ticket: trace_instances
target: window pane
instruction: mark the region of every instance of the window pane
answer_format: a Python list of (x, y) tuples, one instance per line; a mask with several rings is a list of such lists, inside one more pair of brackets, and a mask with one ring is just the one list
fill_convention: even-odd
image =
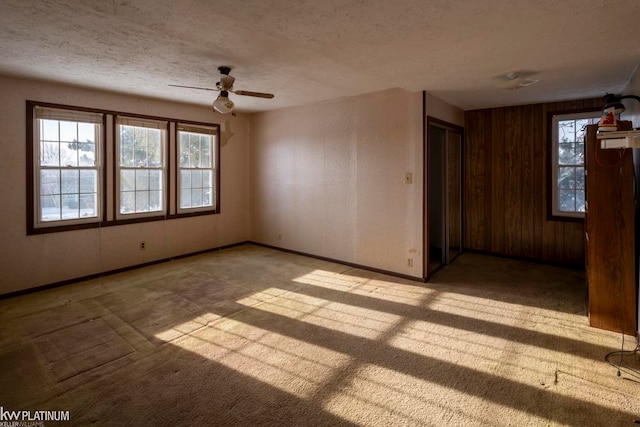
[(78, 167), (78, 148), (77, 150), (78, 144), (76, 143), (61, 143), (60, 146), (60, 160), (61, 166), (74, 167)]
[(212, 164), (211, 155), (212, 136), (201, 136), (201, 148), (200, 167), (205, 168), (211, 168)]
[(79, 170), (61, 170), (61, 194), (75, 194), (79, 193)]
[(93, 170), (80, 170), (80, 193), (97, 193), (97, 171)]
[(135, 208), (136, 212), (144, 212), (149, 211), (149, 195), (147, 191), (136, 191), (135, 194)]
[(59, 135), (58, 120), (53, 120), (41, 119), (41, 140), (50, 141), (59, 141)]
[(120, 207), (120, 213), (124, 214), (131, 213), (135, 212), (135, 192), (128, 191), (126, 192), (121, 192)]
[(60, 121), (60, 142), (71, 142), (78, 141), (77, 122)]
[(180, 146), (179, 150), (180, 160), (180, 167), (189, 167), (190, 158), (189, 153), (189, 134), (185, 133), (180, 133)]
[(180, 173), (180, 188), (183, 189), (190, 189), (191, 187), (191, 171), (189, 170), (181, 170)]
[(558, 188), (563, 189), (572, 189), (576, 188), (575, 179), (575, 168), (571, 167), (559, 167), (558, 170)]
[(212, 194), (211, 189), (204, 189), (203, 192), (202, 205), (205, 206), (212, 206)]
[(74, 157), (74, 162), (82, 166), (94, 166), (96, 157), (95, 155), (96, 151), (96, 146), (94, 142), (90, 141), (86, 141), (82, 142), (75, 142), (62, 144), (64, 145), (64, 152), (65, 150), (69, 153), (68, 155)]
[(60, 166), (60, 144), (56, 142), (44, 142), (40, 145), (41, 153), (41, 166)]
[(162, 202), (162, 191), (149, 191), (148, 194), (149, 206), (149, 210), (152, 211), (160, 211), (163, 209)]
[(560, 143), (558, 147), (558, 159), (560, 165), (570, 165), (575, 164), (575, 160), (574, 143)]
[(584, 190), (585, 188), (585, 169), (583, 168), (576, 168), (575, 171), (575, 188), (579, 190)]
[(576, 191), (576, 211), (581, 212), (585, 212), (585, 192), (583, 191)]
[(180, 208), (188, 208), (192, 207), (191, 202), (191, 191), (187, 190), (183, 191), (181, 191), (180, 196)]
[(135, 190), (135, 170), (124, 169), (120, 171), (120, 191), (131, 191)]
[(560, 190), (559, 193), (559, 203), (558, 203), (560, 211), (569, 212), (574, 212), (576, 203), (575, 196), (575, 192), (572, 190)]
[(559, 135), (559, 143), (566, 142), (575, 142), (575, 120), (562, 120), (564, 121), (559, 121), (558, 125)]
[(57, 169), (53, 170), (40, 170), (40, 194), (45, 195), (60, 194), (60, 170)]
[(62, 194), (62, 219), (75, 219), (79, 217), (79, 198), (78, 194)]
[(191, 174), (191, 187), (194, 188), (201, 188), (202, 186), (202, 171), (198, 170), (193, 170)]
[(40, 197), (40, 206), (41, 210), (40, 221), (53, 221), (61, 219), (60, 196), (56, 194), (57, 195), (45, 195)]
[(162, 165), (162, 160), (161, 131), (158, 129), (147, 129), (147, 135), (148, 139), (147, 146), (147, 165), (154, 167), (158, 167)]
[(97, 205), (98, 207), (97, 198), (97, 194), (82, 194), (78, 197), (80, 197), (80, 217), (97, 217)]
[(213, 172), (210, 170), (206, 171), (203, 171), (203, 179), (202, 186), (205, 188), (211, 188), (212, 186), (212, 180)]
[(134, 143), (134, 166), (139, 167), (145, 167), (149, 166), (148, 159), (147, 142), (143, 139), (138, 139), (137, 132)]
[(191, 133), (189, 138), (189, 142), (190, 160), (189, 167), (200, 167), (200, 139), (198, 134)]
[(96, 124), (86, 123), (78, 123), (78, 141), (82, 143), (86, 143), (93, 144), (95, 143), (96, 128)]
[(135, 187), (136, 191), (144, 190), (148, 190), (149, 188), (149, 171), (147, 170), (136, 170), (135, 173), (136, 177), (135, 182)]
[(193, 207), (197, 207), (202, 206), (202, 190), (200, 189), (193, 189), (192, 192), (192, 205)]
[(134, 152), (135, 150), (133, 134), (133, 129), (129, 126), (121, 126), (120, 137), (120, 166), (131, 167), (135, 166), (134, 161), (135, 157)]
[(90, 151), (84, 152), (80, 154), (79, 161), (79, 166), (96, 166), (95, 147), (91, 147), (94, 148)]
[(163, 188), (162, 177), (162, 172), (159, 170), (150, 170), (149, 173), (149, 189), (152, 190), (162, 190)]
[(584, 157), (584, 144), (578, 143), (576, 144), (575, 145), (575, 164), (578, 165), (584, 165), (585, 162)]
[(146, 149), (147, 140), (146, 135), (146, 128), (142, 127), (131, 126), (132, 131), (133, 135), (133, 141), (134, 139), (136, 145), (139, 146), (144, 144)]
[(594, 123), (594, 119), (578, 119), (577, 121), (576, 119), (575, 141), (583, 143), (586, 136), (586, 126), (590, 124)]

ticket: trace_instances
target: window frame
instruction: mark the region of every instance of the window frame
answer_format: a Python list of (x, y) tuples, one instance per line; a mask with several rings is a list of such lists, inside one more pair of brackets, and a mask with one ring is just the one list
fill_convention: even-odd
[[(176, 184), (175, 210), (178, 217), (199, 215), (218, 212), (220, 201), (220, 149), (221, 131), (219, 123), (215, 125), (181, 121), (176, 124), (175, 134)], [(183, 131), (185, 132), (209, 135), (213, 137), (211, 153), (212, 159), (211, 168), (206, 168), (212, 171), (212, 188), (214, 193), (211, 206), (203, 206), (187, 208), (180, 207), (182, 194), (181, 173), (184, 169), (194, 169), (192, 168), (182, 168), (180, 160), (180, 143), (181, 145), (180, 136)]]
[[(98, 227), (104, 219), (104, 168), (106, 129), (106, 116), (103, 112), (88, 108), (61, 106), (52, 104), (27, 101), (26, 117), (27, 131), (27, 234), (39, 234), (54, 231), (64, 231)], [(96, 215), (86, 218), (74, 218), (45, 221), (41, 219), (41, 201), (42, 191), (40, 175), (41, 170), (75, 170), (90, 169), (96, 172)], [(98, 126), (95, 130), (95, 157), (93, 166), (85, 165), (70, 166), (72, 165), (54, 167), (41, 164), (40, 159), (42, 137), (39, 124), (41, 119), (46, 120), (54, 120), (81, 123), (91, 123)], [(78, 197), (82, 194), (78, 188)], [(58, 144), (63, 143), (58, 138)]]
[[(162, 218), (168, 215), (167, 209), (168, 207), (169, 187), (168, 182), (168, 161), (167, 157), (169, 140), (168, 135), (169, 122), (161, 119), (144, 118), (131, 115), (116, 115), (114, 118), (114, 125), (115, 129), (113, 139), (114, 139), (115, 153), (113, 161), (115, 185), (113, 189), (114, 205), (114, 216), (116, 221), (125, 222), (130, 222), (131, 220), (161, 217)], [(160, 181), (162, 184), (160, 201), (162, 205), (161, 209), (152, 211), (138, 211), (130, 213), (122, 213), (120, 209), (122, 204), (121, 173), (122, 169), (127, 170), (145, 170), (149, 171), (153, 170), (157, 170), (161, 171), (161, 177)], [(121, 147), (121, 137), (120, 126), (132, 126), (144, 129), (157, 129), (161, 131), (160, 144), (161, 146), (160, 151), (160, 167), (142, 167), (122, 166), (120, 161)]]
[[(155, 221), (167, 220), (193, 216), (218, 214), (222, 211), (220, 206), (221, 193), (220, 174), (222, 138), (220, 123), (200, 122), (109, 110), (82, 107), (31, 100), (26, 100), (26, 195), (26, 235), (33, 235)], [(101, 115), (99, 148), (96, 148), (96, 157), (99, 164), (97, 191), (98, 215), (82, 221), (60, 220), (53, 224), (51, 220), (38, 225), (39, 214), (35, 197), (39, 195), (37, 176), (39, 172), (37, 165), (39, 149), (35, 144), (40, 144), (38, 138), (36, 112), (38, 107)], [(162, 144), (164, 152), (163, 201), (163, 210), (132, 215), (119, 215), (118, 148), (116, 139), (119, 139), (117, 121), (118, 117), (124, 117), (134, 120), (164, 122), (164, 140)], [(186, 211), (178, 210), (179, 202), (178, 173), (179, 175), (177, 131), (179, 125), (213, 129), (218, 133), (215, 149), (215, 171), (212, 184), (215, 188), (215, 206)]]
[[(563, 211), (559, 210), (558, 201), (560, 189), (558, 185), (558, 170), (561, 166), (559, 163), (558, 154), (559, 144), (558, 123), (563, 120), (595, 119), (596, 124), (601, 115), (601, 109), (597, 108), (587, 108), (575, 110), (548, 112), (547, 119), (549, 144), (548, 165), (548, 187), (547, 206), (548, 216), (550, 220), (581, 222), (584, 221), (585, 212), (573, 211)], [(586, 154), (584, 150), (584, 139), (583, 142), (583, 159), (582, 168), (585, 169)], [(586, 176), (585, 179), (585, 188), (583, 189), (586, 203)]]

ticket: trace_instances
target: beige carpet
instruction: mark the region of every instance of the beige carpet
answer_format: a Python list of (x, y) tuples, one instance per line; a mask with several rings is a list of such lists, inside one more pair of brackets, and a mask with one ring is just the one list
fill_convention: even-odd
[[(243, 246), (0, 301), (0, 404), (5, 410), (69, 410), (70, 421), (58, 425), (150, 426), (235, 425), (350, 425), (373, 426), (418, 425), (455, 426), (632, 425), (640, 416), (639, 354), (625, 357), (621, 376), (604, 360), (605, 354), (620, 348), (622, 335), (590, 328), (586, 315), (586, 294), (583, 272), (465, 253), (427, 285), (256, 246)], [(625, 348), (633, 349), (636, 343), (628, 336)]]

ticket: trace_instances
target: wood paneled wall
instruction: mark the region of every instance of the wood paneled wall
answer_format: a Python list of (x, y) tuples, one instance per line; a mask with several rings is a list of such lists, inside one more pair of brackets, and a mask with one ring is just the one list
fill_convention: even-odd
[(548, 189), (547, 175), (548, 171), (549, 138), (547, 126), (547, 113), (575, 111), (603, 107), (601, 98), (583, 100), (465, 111), (464, 193), (465, 228), (464, 245), (469, 249), (509, 256), (579, 266), (584, 266), (583, 222), (556, 221), (548, 218), (547, 204), (550, 199), (547, 195)]

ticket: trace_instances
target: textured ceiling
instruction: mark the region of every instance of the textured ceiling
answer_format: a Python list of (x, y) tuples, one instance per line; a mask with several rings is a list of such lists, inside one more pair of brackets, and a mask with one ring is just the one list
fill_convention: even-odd
[[(233, 67), (231, 74), (237, 78), (235, 88), (274, 93), (276, 98), (269, 100), (230, 95), (240, 112), (262, 111), (398, 87), (413, 91), (426, 90), (461, 109), (469, 109), (599, 96), (623, 90), (640, 61), (640, 0), (627, 0), (295, 0), (0, 0), (0, 74), (24, 77), (205, 105), (211, 103), (216, 93), (167, 86), (173, 84), (215, 87), (220, 64)], [(540, 80), (539, 84), (513, 91), (498, 88), (497, 76), (521, 70)]]

